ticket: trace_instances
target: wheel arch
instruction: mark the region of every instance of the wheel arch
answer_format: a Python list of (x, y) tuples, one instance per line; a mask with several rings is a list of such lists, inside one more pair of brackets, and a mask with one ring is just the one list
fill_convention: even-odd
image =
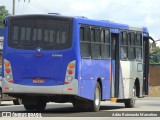
[(102, 82), (101, 78), (98, 78), (97, 81), (99, 83), (101, 90), (101, 101), (103, 97), (102, 94), (103, 96), (103, 88), (102, 90), (103, 86), (102, 88)]

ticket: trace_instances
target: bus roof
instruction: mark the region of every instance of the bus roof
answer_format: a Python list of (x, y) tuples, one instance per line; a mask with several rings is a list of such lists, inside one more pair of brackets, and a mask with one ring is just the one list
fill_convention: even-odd
[(85, 24), (89, 24), (99, 26), (109, 27), (115, 29), (122, 29), (127, 30), (138, 31), (148, 33), (148, 29), (145, 27), (136, 27), (130, 26), (126, 24), (123, 24), (112, 22), (108, 20), (96, 20), (90, 19), (83, 17), (85, 18), (81, 17), (74, 17), (77, 21), (78, 23)]
[(112, 28), (115, 29), (119, 29), (130, 30), (144, 32), (144, 33), (148, 33), (148, 29), (145, 27), (136, 27), (130, 26), (126, 24), (123, 24), (112, 22), (108, 20), (101, 20), (89, 19), (85, 17), (81, 16), (65, 16), (58, 14), (30, 14), (26, 15), (22, 15), (8, 16), (11, 17), (18, 17), (16, 18), (20, 17), (18, 18), (28, 17), (26, 16), (31, 17), (36, 17), (34, 16), (41, 17), (55, 17), (60, 18), (73, 19), (78, 23), (82, 24), (91, 25), (106, 27)]

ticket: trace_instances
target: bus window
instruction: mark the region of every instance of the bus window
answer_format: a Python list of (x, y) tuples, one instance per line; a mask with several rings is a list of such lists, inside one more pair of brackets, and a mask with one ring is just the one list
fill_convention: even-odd
[(127, 52), (128, 54), (128, 44), (129, 42), (127, 40), (127, 33), (128, 32), (124, 31), (120, 33), (120, 37), (121, 49), (120, 53), (122, 61), (123, 60), (128, 58)]
[[(11, 35), (10, 37), (16, 39), (10, 39), (9, 43), (10, 47), (22, 49), (20, 48), (27, 49), (35, 49), (38, 47), (48, 50), (49, 49), (63, 49), (67, 48), (71, 46), (71, 39), (70, 26), (69, 21), (65, 21), (49, 20), (43, 20), (39, 19), (35, 20), (35, 18), (30, 18), (28, 19), (12, 19), (11, 25), (12, 27)], [(16, 30), (18, 30), (16, 34), (15, 33)], [(16, 42), (16, 46), (15, 44)]]
[(109, 30), (102, 30), (101, 33), (101, 57), (102, 59), (106, 59), (110, 58), (110, 34)]
[(88, 41), (89, 43), (90, 39), (90, 28), (84, 28), (84, 41)]
[[(92, 32), (91, 36), (92, 35), (91, 37), (94, 38), (91, 43), (91, 53), (92, 59), (100, 59), (101, 56), (100, 51), (100, 43), (101, 45), (100, 36), (100, 29), (94, 29), (96, 30), (93, 29), (91, 30), (95, 32)], [(93, 40), (94, 40), (94, 41), (93, 42)]]
[(127, 59), (127, 47), (121, 47), (121, 59)]
[(136, 60), (141, 61), (142, 59), (142, 34), (141, 33), (137, 33), (136, 38)]
[(135, 45), (135, 34), (133, 33), (131, 33), (131, 45)]
[(140, 48), (136, 48), (136, 60), (142, 60), (142, 49)]
[(29, 41), (30, 41), (31, 37), (31, 28), (27, 27), (29, 28), (26, 28), (26, 40)]
[(82, 58), (90, 58), (91, 57), (91, 53), (90, 38), (90, 28), (81, 27), (80, 30), (80, 40), (81, 40), (80, 44), (81, 54)]
[(137, 33), (137, 34), (136, 38), (137, 36), (136, 42), (137, 47), (138, 46), (142, 46), (142, 35), (139, 33)]
[(134, 47), (130, 47), (132, 46), (128, 47), (128, 59), (130, 60), (134, 60), (135, 58), (135, 54)]
[(18, 43), (19, 33), (19, 27), (15, 26), (13, 29), (13, 34), (12, 32), (13, 36), (12, 34), (14, 42), (16, 45)]

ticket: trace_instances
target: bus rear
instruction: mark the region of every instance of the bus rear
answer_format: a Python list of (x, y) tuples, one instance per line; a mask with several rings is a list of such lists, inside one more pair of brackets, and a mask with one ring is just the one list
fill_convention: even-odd
[[(3, 76), (3, 92), (12, 96), (19, 97), (23, 99), (24, 107), (28, 110), (34, 110), (32, 109), (40, 110), (45, 108), (46, 103), (49, 99), (48, 95), (77, 95), (78, 90), (78, 83), (76, 79), (76, 51), (74, 47), (72, 47), (72, 33), (73, 19), (65, 17), (48, 15), (27, 15), (23, 16), (11, 16), (6, 18), (5, 25), (5, 38), (4, 42), (3, 63), (3, 67), (4, 71)], [(36, 107), (33, 107), (33, 103), (34, 104), (37, 105)], [(40, 97), (34, 97), (38, 95)], [(43, 107), (39, 107), (40, 104)]]

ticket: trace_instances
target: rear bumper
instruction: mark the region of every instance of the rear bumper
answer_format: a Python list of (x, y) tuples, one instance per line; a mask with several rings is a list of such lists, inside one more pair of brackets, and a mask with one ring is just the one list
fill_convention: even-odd
[[(2, 81), (2, 85), (3, 93), (8, 94), (6, 93), (10, 94), (14, 94), (18, 93), (17, 94), (21, 93), (22, 95), (22, 93), (27, 94), (52, 94), (50, 95), (54, 94), (53, 95), (57, 94), (61, 95), (65, 94), (63, 95), (78, 95), (78, 82), (75, 78), (71, 83), (65, 85), (49, 86), (28, 86), (10, 83), (3, 79)], [(5, 88), (10, 88), (8, 89)]]

